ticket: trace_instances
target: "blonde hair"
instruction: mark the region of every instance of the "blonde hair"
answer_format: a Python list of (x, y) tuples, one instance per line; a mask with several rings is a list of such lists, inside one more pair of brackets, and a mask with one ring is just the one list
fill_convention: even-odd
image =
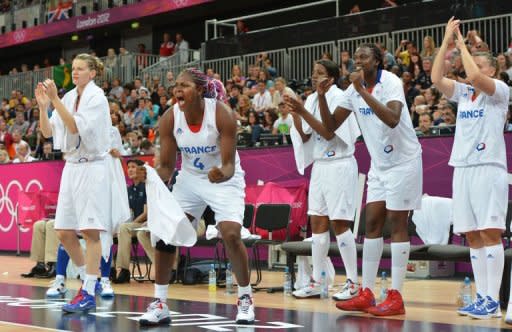
[(0, 156), (2, 156), (6, 159), (5, 160), (4, 162), (6, 163), (10, 161), (9, 155), (7, 151), (2, 149), (0, 149)]
[(487, 59), (490, 66), (496, 69), (497, 69), (497, 59), (489, 52), (475, 52), (471, 55), (474, 57), (483, 57)]
[(83, 53), (78, 55), (73, 59), (76, 60), (81, 60), (86, 62), (89, 69), (91, 70), (95, 70), (96, 72), (96, 76), (100, 76), (103, 74), (104, 66), (103, 62), (97, 57), (86, 53)]

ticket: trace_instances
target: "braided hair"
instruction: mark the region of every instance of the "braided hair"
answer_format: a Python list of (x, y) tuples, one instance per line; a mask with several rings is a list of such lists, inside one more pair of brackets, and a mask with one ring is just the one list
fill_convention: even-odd
[(213, 98), (223, 102), (227, 101), (226, 91), (224, 85), (220, 80), (216, 79), (211, 79), (204, 73), (200, 70), (196, 68), (187, 68), (182, 71), (180, 75), (183, 74), (187, 74), (191, 77), (193, 82), (198, 86), (202, 86), (204, 90), (203, 97), (206, 98)]

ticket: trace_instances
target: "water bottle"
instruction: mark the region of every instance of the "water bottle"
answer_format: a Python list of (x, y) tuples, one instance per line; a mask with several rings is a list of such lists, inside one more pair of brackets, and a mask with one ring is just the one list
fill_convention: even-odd
[(327, 283), (326, 272), (324, 271), (321, 272), (321, 277), (320, 286), (321, 288), (320, 293), (320, 297), (323, 299), (327, 299), (328, 297), (328, 285)]
[(216, 292), (216, 274), (215, 265), (213, 264), (210, 265), (209, 276), (209, 281), (208, 288), (210, 292)]
[(387, 296), (388, 284), (387, 275), (385, 271), (384, 270), (381, 274), (381, 286), (380, 297), (381, 301), (383, 301), (385, 300)]
[(292, 294), (291, 275), (289, 271), (289, 267), (287, 265), (285, 268), (284, 278), (283, 289), (284, 294), (288, 296)]
[(472, 303), (472, 288), (471, 281), (469, 277), (465, 277), (463, 284), (461, 285), (460, 292), (461, 306), (464, 307)]
[(232, 268), (230, 263), (228, 263), (226, 271), (226, 284), (225, 282), (226, 288), (226, 294), (232, 294), (233, 292), (233, 283)]

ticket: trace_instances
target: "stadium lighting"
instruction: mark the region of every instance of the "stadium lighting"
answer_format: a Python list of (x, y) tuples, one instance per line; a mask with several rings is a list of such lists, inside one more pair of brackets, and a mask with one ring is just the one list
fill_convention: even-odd
[(135, 21), (136, 22), (132, 22), (131, 24), (131, 28), (134, 29), (138, 29), (140, 25), (140, 23)]

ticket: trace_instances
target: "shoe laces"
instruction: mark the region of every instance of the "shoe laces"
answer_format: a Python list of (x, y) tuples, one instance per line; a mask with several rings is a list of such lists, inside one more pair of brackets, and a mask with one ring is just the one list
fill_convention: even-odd
[(238, 299), (238, 304), (237, 304), (239, 308), (242, 313), (247, 314), (251, 305), (252, 305), (252, 301), (251, 297), (247, 294), (242, 296)]
[(347, 281), (341, 285), (341, 292), (344, 292), (348, 290), (352, 287), (353, 287), (354, 283), (349, 279), (347, 279)]
[(50, 281), (50, 288), (56, 288), (56, 289), (61, 287), (62, 285), (63, 287), (64, 282), (63, 280), (59, 278), (55, 278), (54, 280)]
[(148, 310), (153, 310), (159, 308), (161, 309), (162, 307), (162, 302), (158, 299), (156, 299), (148, 305), (147, 310), (150, 311)]

